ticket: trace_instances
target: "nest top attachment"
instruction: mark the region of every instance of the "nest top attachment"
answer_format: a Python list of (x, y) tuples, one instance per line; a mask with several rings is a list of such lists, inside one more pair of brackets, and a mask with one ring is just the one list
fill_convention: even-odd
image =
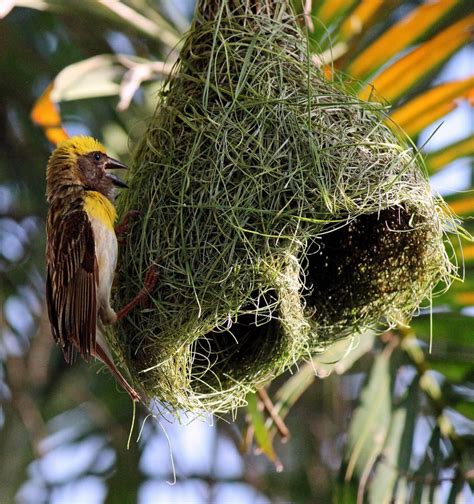
[(418, 156), (400, 136), (387, 127), (380, 107), (356, 98), (334, 79), (326, 79), (308, 56), (306, 41), (285, 2), (223, 2), (202, 1), (173, 73), (159, 98), (157, 109), (136, 155), (128, 190), (120, 199), (119, 211), (142, 210), (142, 215), (134, 221), (121, 258), (116, 302), (120, 306), (138, 289), (146, 269), (159, 258), (160, 281), (150, 308), (135, 311), (110, 337), (116, 349), (123, 355), (132, 376), (150, 396), (156, 397), (173, 410), (225, 412), (244, 404), (247, 393), (333, 341), (373, 327), (406, 322), (437, 283), (453, 272), (443, 244), (443, 230), (453, 225), (443, 203), (433, 198)]

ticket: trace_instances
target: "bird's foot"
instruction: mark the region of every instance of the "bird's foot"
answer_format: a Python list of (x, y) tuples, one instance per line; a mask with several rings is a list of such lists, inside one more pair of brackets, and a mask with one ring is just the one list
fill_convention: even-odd
[(136, 306), (145, 302), (155, 287), (158, 279), (158, 274), (157, 267), (154, 265), (149, 269), (145, 275), (144, 281), (144, 285), (137, 295), (126, 305), (120, 309), (117, 313), (117, 319), (118, 321), (122, 319), (129, 314), (131, 310), (135, 308)]
[(125, 235), (128, 231), (130, 226), (130, 219), (143, 215), (143, 211), (133, 210), (129, 210), (124, 216), (121, 222), (115, 226), (115, 233), (117, 237), (117, 240), (120, 245), (125, 245)]
[(97, 344), (94, 352), (92, 352), (94, 356), (103, 362), (109, 369), (112, 374), (116, 380), (129, 395), (133, 401), (141, 401), (142, 399), (139, 393), (130, 385), (117, 368), (111, 358), (107, 354), (100, 344)]

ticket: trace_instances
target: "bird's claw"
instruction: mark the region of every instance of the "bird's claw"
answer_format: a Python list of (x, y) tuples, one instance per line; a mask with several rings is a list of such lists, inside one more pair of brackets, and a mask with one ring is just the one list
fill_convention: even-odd
[(144, 284), (142, 288), (138, 294), (125, 306), (117, 313), (117, 320), (122, 320), (132, 309), (138, 305), (144, 305), (148, 302), (149, 296), (156, 286), (158, 279), (158, 272), (157, 267), (154, 263), (148, 270), (145, 275), (144, 280)]
[(116, 233), (118, 243), (121, 245), (125, 244), (125, 239), (123, 235), (128, 232), (130, 225), (130, 219), (143, 215), (143, 212), (138, 210), (129, 210), (125, 215), (122, 220), (115, 228), (115, 235)]
[(158, 278), (158, 272), (157, 267), (154, 265), (149, 268), (145, 275), (144, 282), (144, 290), (145, 288), (148, 293), (151, 293), (154, 289), (156, 285)]

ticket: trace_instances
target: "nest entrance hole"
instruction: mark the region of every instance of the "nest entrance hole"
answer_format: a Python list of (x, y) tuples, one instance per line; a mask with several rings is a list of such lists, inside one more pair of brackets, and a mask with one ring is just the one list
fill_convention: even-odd
[(278, 359), (283, 345), (278, 316), (278, 298), (275, 290), (269, 290), (263, 295), (257, 291), (250, 296), (253, 301), (245, 305), (231, 326), (225, 329), (216, 329), (197, 339), (192, 346), (193, 361), (191, 370), (192, 386), (195, 391), (204, 392), (209, 392), (209, 388), (222, 389), (231, 385), (235, 381), (241, 381), (249, 376), (255, 375), (258, 369), (272, 369), (270, 364)]
[(385, 308), (402, 292), (407, 289), (416, 278), (423, 258), (426, 229), (416, 227), (415, 217), (405, 206), (392, 206), (379, 212), (359, 216), (339, 228), (324, 233), (310, 244), (306, 251), (306, 263), (304, 281), (307, 291), (305, 297), (307, 310), (316, 321), (321, 330), (321, 337), (332, 337), (336, 331), (340, 337), (352, 332), (368, 307), (375, 316), (383, 317)]

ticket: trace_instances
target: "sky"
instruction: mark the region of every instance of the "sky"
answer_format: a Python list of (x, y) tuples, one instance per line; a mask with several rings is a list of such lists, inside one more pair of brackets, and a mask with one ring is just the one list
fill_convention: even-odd
[[(435, 151), (470, 134), (474, 134), (474, 110), (466, 101), (462, 101), (457, 109), (434, 123), (420, 134), (420, 146), (426, 143), (425, 152)], [(444, 195), (468, 189), (471, 184), (472, 159), (464, 158), (451, 163), (441, 172), (431, 177), (431, 184), (434, 190)], [(474, 75), (474, 46), (466, 46), (453, 57), (445, 67), (434, 84), (440, 84), (444, 82), (465, 78)]]

